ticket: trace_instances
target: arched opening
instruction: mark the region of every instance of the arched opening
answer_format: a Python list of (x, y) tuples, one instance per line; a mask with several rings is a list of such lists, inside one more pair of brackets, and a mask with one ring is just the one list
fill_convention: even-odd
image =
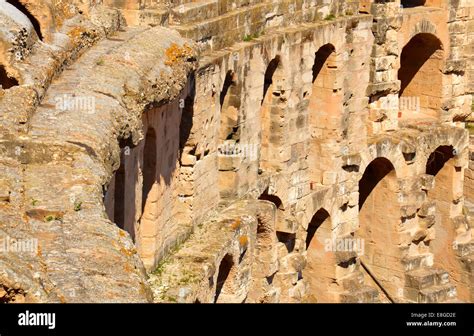
[(274, 82), (274, 77), (275, 73), (280, 65), (280, 57), (276, 56), (269, 64), (267, 67), (264, 77), (264, 82), (263, 95), (262, 104), (264, 103), (267, 97), (268, 92)]
[(142, 196), (139, 240), (138, 243), (141, 253), (142, 259), (147, 259), (149, 254), (154, 256), (157, 242), (158, 222), (159, 215), (158, 212), (158, 205), (159, 191), (157, 177), (157, 140), (155, 128), (150, 127), (146, 134), (143, 150), (143, 161), (141, 169), (143, 178), (142, 185)]
[[(314, 85), (321, 89), (329, 89), (331, 92), (333, 89), (334, 75), (334, 71), (331, 70), (337, 68), (335, 61), (335, 47), (331, 44), (326, 44), (319, 49), (315, 54), (315, 59), (312, 70), (313, 78), (312, 76), (312, 81)], [(329, 77), (329, 82), (325, 86), (324, 79), (328, 79), (323, 77)]]
[(260, 195), (259, 200), (264, 200), (270, 202), (274, 204), (277, 210), (276, 209), (275, 224), (275, 230), (278, 231), (291, 233), (293, 232), (290, 228), (286, 228), (285, 221), (284, 208), (282, 200), (276, 195), (269, 194), (269, 190), (268, 188)]
[[(272, 251), (276, 241), (275, 236), (276, 238), (275, 232), (273, 217), (271, 213), (260, 212), (257, 215), (258, 222), (256, 240), (256, 258), (261, 262), (261, 266), (265, 267), (269, 263), (271, 262), (273, 258)], [(263, 276), (271, 276), (264, 269), (260, 268)]]
[(334, 250), (327, 248), (332, 246), (333, 239), (331, 219), (329, 213), (324, 209), (320, 209), (315, 213), (308, 226), (306, 238), (307, 265), (303, 271), (303, 277), (309, 282), (309, 292), (308, 301), (322, 303), (333, 302), (337, 302), (337, 293), (335, 292), (336, 272), (337, 263)]
[(437, 118), (441, 109), (442, 103), (443, 76), (442, 72), (443, 64), (443, 52), (441, 42), (436, 36), (426, 33), (421, 33), (414, 36), (403, 49), (401, 55), (401, 66), (398, 72), (398, 77), (401, 82), (401, 86), (399, 94), (400, 101), (399, 102), (400, 112), (399, 117), (404, 119), (429, 118)]
[(282, 208), (283, 204), (281, 199), (277, 196), (275, 195), (271, 195), (268, 193), (268, 189), (266, 189), (265, 192), (260, 195), (259, 200), (265, 200), (275, 204), (275, 205), (277, 209), (282, 210)]
[(404, 269), (401, 262), (400, 237), (397, 230), (401, 221), (400, 206), (398, 202), (398, 183), (394, 167), (390, 161), (385, 158), (377, 158), (368, 165), (359, 183), (359, 228), (354, 235), (364, 243), (364, 251), (359, 258), (364, 267), (391, 297), (399, 297), (399, 290), (404, 284)]
[(195, 155), (195, 145), (191, 145), (190, 140), (194, 117), (194, 93), (193, 95), (187, 96), (184, 100), (182, 110), (181, 121), (179, 127), (179, 143), (180, 161), (182, 161), (183, 154)]
[(284, 78), (282, 72), (282, 64), (279, 56), (276, 56), (267, 67), (264, 78), (263, 96), (260, 114), (261, 121), (260, 124), (262, 129), (261, 138), (261, 149), (260, 168), (263, 170), (278, 170), (281, 163), (280, 154), (280, 146), (285, 135), (283, 129), (283, 120), (284, 108), (280, 103), (280, 99), (285, 91), (282, 85)]
[(133, 164), (133, 159), (134, 157), (133, 150), (129, 145), (128, 139), (120, 141), (121, 154), (120, 152), (120, 165), (110, 182), (104, 196), (104, 203), (107, 214), (110, 220), (116, 224), (120, 228), (128, 232), (133, 240), (135, 241), (135, 204), (136, 194), (134, 189), (129, 186), (135, 186), (135, 180)]
[[(176, 187), (178, 194), (178, 198), (170, 194), (169, 197), (174, 197), (175, 201), (179, 208), (178, 217), (174, 214), (175, 221), (181, 223), (192, 223), (193, 217), (193, 211), (192, 211), (194, 199), (195, 187), (194, 179), (190, 179), (190, 172), (207, 151), (198, 152), (198, 144), (193, 134), (193, 130), (195, 97), (195, 83), (194, 74), (190, 78), (191, 88), (183, 103), (179, 123), (179, 155), (177, 159), (179, 164), (178, 177), (176, 183)], [(171, 175), (166, 173), (168, 181), (162, 180), (166, 184), (171, 184)], [(174, 139), (173, 132), (167, 138)], [(162, 133), (167, 132), (166, 128), (162, 128)], [(169, 170), (165, 167), (162, 167), (161, 170)], [(218, 194), (212, 193), (218, 197)], [(164, 156), (163, 160), (166, 160)]]
[(268, 280), (272, 279), (278, 268), (278, 264), (277, 241), (275, 229), (275, 220), (274, 203), (267, 201), (262, 202), (258, 202), (257, 209), (257, 228), (253, 262), (252, 265), (252, 277), (250, 289), (247, 298), (248, 302), (261, 303), (266, 303), (269, 296), (268, 294), (272, 287)]
[[(118, 170), (115, 175), (114, 188), (114, 217), (113, 219), (117, 226), (124, 230), (125, 226), (125, 205), (126, 183), (125, 165), (122, 157), (121, 164)], [(131, 231), (132, 237), (135, 235)]]
[(236, 197), (238, 189), (238, 176), (237, 171), (239, 167), (235, 165), (238, 161), (234, 158), (240, 155), (239, 143), (240, 139), (239, 118), (240, 98), (237, 92), (237, 85), (235, 73), (231, 70), (227, 72), (222, 90), (219, 98), (220, 102), (220, 124), (218, 148), (219, 160), (219, 181), (221, 198)]
[[(434, 221), (435, 239), (426, 242), (434, 256), (434, 265), (448, 272), (453, 279), (455, 283), (462, 283), (461, 275), (463, 271), (456, 256), (456, 247), (454, 244), (459, 228), (457, 228), (453, 219), (453, 211), (456, 201), (456, 183), (460, 183), (462, 179), (462, 171), (455, 168), (454, 150), (453, 146), (440, 146), (429, 156), (426, 166), (426, 173), (435, 177), (432, 189), (428, 190), (427, 195), (428, 202), (435, 206)], [(458, 286), (458, 297), (462, 300), (469, 300), (469, 293), (465, 286)]]
[(22, 4), (19, 0), (6, 0), (7, 3), (9, 3), (15, 7), (27, 17), (33, 26), (37, 35), (40, 40), (43, 40), (43, 35), (42, 33), (40, 24), (36, 17), (32, 15), (32, 13), (28, 10), (26, 6)]
[[(385, 158), (377, 158), (367, 167), (362, 178), (359, 182), (359, 210), (362, 210), (366, 202), (369, 198), (372, 202), (375, 194), (371, 194), (379, 184), (385, 177), (390, 174), (394, 175), (394, 168), (391, 162)], [(383, 194), (384, 197), (389, 195)]]
[(404, 8), (411, 8), (420, 6), (424, 6), (426, 2), (426, 0), (401, 0), (401, 4), (403, 7)]
[(240, 99), (235, 91), (237, 83), (235, 75), (233, 71), (229, 71), (226, 76), (220, 96), (221, 118), (221, 124), (219, 138), (221, 142), (230, 141), (238, 142), (239, 138), (238, 129), (238, 115), (240, 104)]
[(235, 290), (235, 281), (236, 271), (232, 255), (228, 254), (222, 259), (220, 264), (217, 278), (216, 285), (215, 303), (233, 303), (234, 296)]
[(6, 90), (19, 85), (19, 83), (14, 77), (10, 77), (6, 71), (5, 67), (2, 65), (0, 65), (0, 85), (2, 89)]
[(426, 173), (433, 176), (437, 176), (440, 171), (444, 168), (447, 162), (454, 158), (454, 148), (451, 146), (440, 146), (431, 154), (427, 161), (426, 168)]
[(322, 177), (325, 171), (331, 170), (335, 153), (332, 151), (337, 151), (337, 143), (341, 134), (340, 130), (341, 128), (342, 106), (341, 93), (336, 86), (337, 68), (335, 47), (331, 44), (326, 44), (319, 49), (315, 54), (315, 59), (312, 71), (313, 75), (312, 82), (312, 93), (309, 100), (309, 109), (308, 107), (310, 132), (311, 135), (308, 159), (310, 170), (310, 178), (311, 182), (316, 184), (323, 183)]
[(146, 215), (146, 207), (152, 203), (151, 196), (150, 194), (154, 185), (157, 181), (156, 182), (157, 164), (157, 145), (156, 134), (154, 128), (150, 128), (147, 132), (146, 136), (144, 149), (143, 156), (143, 173), (142, 206), (142, 212), (145, 217)]

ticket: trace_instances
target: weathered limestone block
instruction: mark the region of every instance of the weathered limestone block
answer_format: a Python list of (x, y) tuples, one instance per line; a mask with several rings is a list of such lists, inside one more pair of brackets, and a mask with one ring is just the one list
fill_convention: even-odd
[[(471, 13), (458, 2), (450, 9), (419, 6), (413, 9), (400, 9), (400, 2), (318, 1), (232, 1), (168, 2), (104, 0), (101, 5), (82, 0), (66, 2), (22, 0), (40, 25), (0, 12), (0, 20), (12, 28), (3, 27), (3, 83), (11, 88), (0, 92), (1, 129), (0, 150), (0, 232), (16, 238), (38, 238), (43, 256), (0, 256), (0, 302), (151, 302), (151, 287), (155, 302), (315, 302), (321, 297), (328, 301), (377, 302), (377, 291), (364, 278), (362, 261), (396, 300), (443, 301), (452, 297), (452, 285), (444, 281), (438, 293), (430, 291), (437, 273), (421, 274), (435, 263), (444, 261), (465, 299), (470, 287), (471, 225), (461, 216), (464, 203), (463, 172), (469, 180), (467, 134), (461, 124), (470, 115), (469, 78), (472, 60)], [(420, 70), (424, 81), (414, 81), (417, 90), (407, 90), (402, 68), (405, 44), (417, 33), (436, 36), (444, 47), (433, 56), (437, 61)], [(422, 95), (433, 114), (413, 113), (401, 104), (402, 89), (409, 95)], [(324, 242), (336, 236), (347, 240), (361, 238), (367, 251), (325, 249)], [(427, 162), (440, 146), (454, 148), (457, 153), (435, 174)], [(462, 242), (461, 255), (446, 248), (454, 242)], [(94, 103), (86, 109), (68, 100)], [(240, 145), (236, 151), (221, 148), (227, 143)], [(20, 45), (19, 61), (11, 51)], [(360, 15), (357, 10), (370, 11), (372, 15)], [(181, 39), (177, 31), (195, 43)]]
[(31, 51), (32, 45), (39, 39), (32, 24), (26, 16), (12, 5), (5, 2), (0, 2), (0, 64), (5, 67), (8, 75), (20, 82), (19, 74), (12, 66), (13, 63), (25, 59)]

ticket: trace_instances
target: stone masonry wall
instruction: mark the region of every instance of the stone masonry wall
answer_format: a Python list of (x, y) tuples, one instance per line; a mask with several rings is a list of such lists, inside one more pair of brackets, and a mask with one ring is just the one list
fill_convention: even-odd
[(0, 110), (2, 114), (0, 146), (0, 235), (39, 244), (34, 253), (0, 253), (0, 302), (227, 302), (266, 303), (289, 302), (439, 302), (472, 301), (472, 264), (474, 249), (469, 201), (469, 185), (463, 185), (464, 175), (469, 179), (469, 136), (463, 125), (472, 112), (470, 30), (473, 6), (470, 1), (427, 1), (425, 6), (400, 6), (406, 2), (280, 0), (276, 1), (75, 1), (66, 7), (62, 1), (21, 1), (17, 7), (0, 1)]

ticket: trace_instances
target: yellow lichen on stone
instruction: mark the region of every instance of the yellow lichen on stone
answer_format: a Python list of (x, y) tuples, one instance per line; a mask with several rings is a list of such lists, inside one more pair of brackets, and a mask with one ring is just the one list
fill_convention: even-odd
[(169, 66), (173, 65), (180, 62), (181, 61), (186, 58), (190, 57), (192, 54), (192, 50), (189, 46), (185, 44), (181, 47), (175, 43), (172, 43), (170, 47), (165, 51), (166, 57), (166, 59), (165, 64)]

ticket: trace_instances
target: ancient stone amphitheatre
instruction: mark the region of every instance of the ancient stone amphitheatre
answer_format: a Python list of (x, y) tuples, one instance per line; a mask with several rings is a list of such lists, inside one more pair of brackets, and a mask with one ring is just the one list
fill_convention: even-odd
[(159, 303), (403, 303), (474, 302), (474, 154), (470, 155), (471, 106), (474, 89), (474, 2), (470, 0), (359, 0), (0, 0), (0, 303), (154, 302)]

